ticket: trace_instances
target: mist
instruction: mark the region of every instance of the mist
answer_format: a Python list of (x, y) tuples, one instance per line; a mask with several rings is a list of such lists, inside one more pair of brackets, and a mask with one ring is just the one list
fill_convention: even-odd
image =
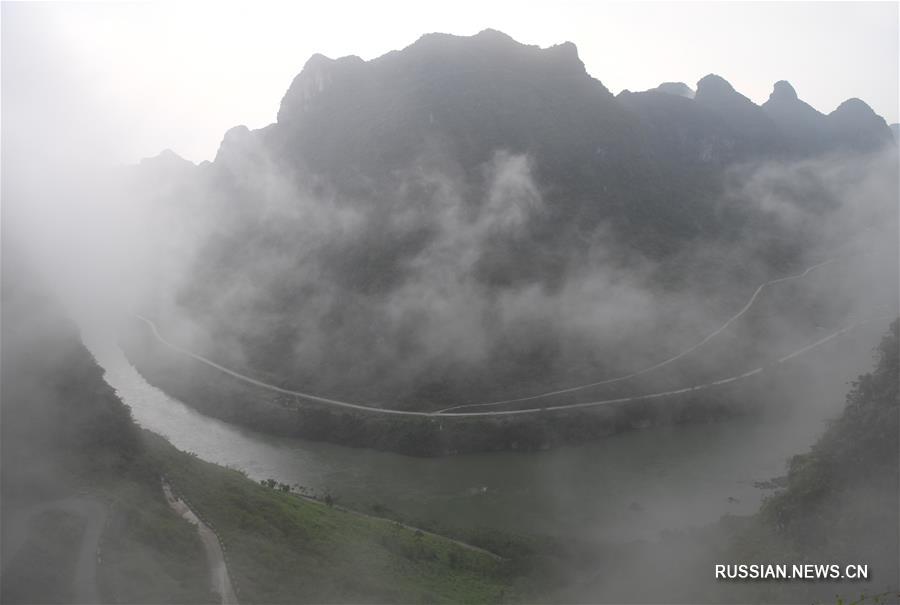
[[(651, 259), (602, 221), (587, 238), (563, 240), (541, 248), (530, 240), (551, 211), (531, 158), (499, 149), (479, 171), (479, 181), (467, 182), (450, 166), (418, 157), (415, 168), (392, 178), (389, 191), (372, 200), (346, 198), (336, 192), (312, 192), (270, 160), (229, 158), (224, 173), (240, 180), (240, 198), (226, 202), (212, 200), (229, 197), (215, 184), (166, 199), (151, 196), (148, 205), (168, 218), (147, 232), (150, 264), (140, 274), (164, 277), (165, 283), (145, 286), (155, 299), (139, 308), (182, 346), (253, 375), (275, 377), (284, 385), (323, 395), (389, 407), (401, 402), (450, 405), (537, 394), (632, 373), (688, 349), (736, 313), (763, 282), (800, 273), (819, 262), (836, 261), (804, 280), (804, 304), (785, 304), (753, 326), (758, 336), (745, 349), (763, 360), (810, 335), (798, 321), (798, 310), (815, 301), (818, 325), (837, 328), (893, 305), (892, 251), (896, 245), (896, 149), (878, 153), (734, 167), (717, 204), (754, 215), (759, 229), (729, 242), (702, 240), (685, 245), (675, 258)], [(773, 268), (773, 245), (802, 250), (802, 254)], [(761, 295), (765, 302), (779, 298), (791, 285), (773, 285)]]
[[(17, 538), (4, 555), (5, 595), (22, 596), (42, 582), (22, 575), (24, 553), (41, 552), (31, 518), (42, 518), (63, 535), (103, 534), (121, 561), (95, 573), (102, 599), (128, 591), (131, 555), (178, 598), (215, 602), (196, 525), (209, 527), (235, 584), (235, 600), (302, 600), (276, 592), (278, 569), (253, 584), (265, 558), (259, 539), (274, 526), (314, 536), (302, 517), (277, 517), (295, 504), (338, 514), (366, 512), (410, 531), (410, 545), (354, 517), (354, 541), (320, 552), (278, 544), (297, 561), (341, 560), (364, 576), (343, 593), (322, 569), (310, 599), (338, 602), (464, 599), (434, 586), (392, 590), (388, 555), (492, 584), (475, 601), (710, 602), (831, 597), (828, 585), (786, 589), (706, 583), (714, 562), (839, 556), (872, 564), (885, 588), (894, 591), (889, 510), (897, 498), (889, 455), (845, 447), (846, 434), (890, 444), (891, 399), (869, 385), (890, 382), (890, 326), (900, 311), (898, 147), (884, 120), (860, 101), (808, 120), (817, 132), (783, 129), (775, 116), (710, 75), (698, 84), (699, 100), (653, 91), (614, 95), (587, 71), (573, 43), (527, 46), (494, 29), (468, 37), (429, 33), (410, 46), (370, 60), (313, 55), (286, 88), (277, 117), (268, 127), (224, 129), (214, 160), (194, 163), (169, 150), (132, 163), (138, 128), (85, 71), (80, 73), (34, 19), (4, 8), (2, 182), (4, 493), (4, 535)], [(820, 501), (802, 500), (805, 471), (837, 467)], [(795, 516), (808, 504), (822, 524), (841, 518), (834, 543), (809, 541), (824, 529)], [(173, 518), (159, 481), (168, 481), (197, 522)], [(845, 473), (849, 452), (868, 462), (858, 479)], [(661, 467), (679, 477), (655, 489)], [(150, 527), (165, 527), (165, 545), (152, 541)], [(648, 579), (647, 570), (668, 566), (672, 572)], [(161, 593), (133, 593), (128, 599), (166, 598)]]

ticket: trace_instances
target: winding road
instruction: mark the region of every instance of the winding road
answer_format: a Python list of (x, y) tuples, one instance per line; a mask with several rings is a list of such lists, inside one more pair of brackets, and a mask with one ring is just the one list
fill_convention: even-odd
[[(705, 389), (738, 381), (761, 373), (764, 368), (760, 367), (737, 375), (698, 385), (656, 393), (554, 406), (544, 406), (510, 410), (462, 412), (457, 410), (522, 402), (621, 381), (647, 373), (677, 361), (710, 341), (749, 311), (760, 295), (767, 287), (792, 280), (801, 279), (820, 267), (836, 262), (839, 258), (833, 258), (808, 267), (801, 273), (768, 281), (758, 286), (746, 304), (736, 313), (698, 342), (669, 358), (644, 369), (622, 376), (531, 396), (484, 403), (459, 405), (432, 412), (423, 412), (391, 409), (352, 403), (276, 386), (239, 373), (171, 342), (164, 338), (153, 321), (140, 315), (135, 316), (148, 325), (155, 337), (166, 346), (213, 368), (247, 383), (272, 391), (329, 405), (379, 414), (436, 418), (443, 417), (479, 417), (519, 415), (592, 407), (665, 397)], [(782, 363), (808, 352), (857, 327), (876, 321), (891, 319), (892, 315), (856, 321), (778, 359), (775, 363)]]
[(669, 358), (655, 364), (634, 372), (616, 377), (585, 384), (523, 397), (494, 401), (486, 403), (479, 403), (459, 405), (439, 410), (439, 413), (474, 407), (484, 407), (523, 402), (557, 395), (575, 392), (593, 387), (611, 384), (634, 378), (666, 366), (680, 359), (701, 347), (728, 328), (731, 324), (748, 312), (759, 296), (766, 288), (775, 284), (802, 278), (816, 269), (837, 261), (839, 258), (833, 258), (808, 267), (801, 273), (768, 281), (758, 286), (743, 308), (729, 318), (721, 325), (696, 343)]
[[(762, 372), (765, 368), (761, 367), (737, 375), (702, 384), (675, 390), (618, 398), (544, 407), (513, 410), (470, 412), (456, 412), (444, 410), (433, 412), (422, 412), (387, 409), (356, 404), (309, 395), (298, 391), (293, 391), (272, 385), (247, 377), (170, 343), (161, 337), (152, 321), (140, 317), (152, 327), (157, 337), (164, 344), (189, 355), (199, 361), (244, 381), (266, 389), (338, 406), (376, 413), (395, 415), (437, 418), (456, 417), (476, 417), (520, 415), (591, 407), (664, 397), (694, 391), (698, 391), (748, 378)], [(894, 316), (883, 316), (854, 322), (812, 343), (794, 351), (777, 360), (776, 363), (782, 363), (799, 356), (824, 344), (853, 329), (872, 322), (889, 320)]]

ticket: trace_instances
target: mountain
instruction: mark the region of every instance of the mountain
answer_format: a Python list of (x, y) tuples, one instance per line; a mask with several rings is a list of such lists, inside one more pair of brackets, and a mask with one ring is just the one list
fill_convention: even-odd
[(828, 130), (829, 126), (827, 118), (808, 104), (799, 99), (796, 92), (788, 81), (780, 81), (775, 84), (769, 99), (761, 106), (763, 110), (783, 133), (787, 134), (793, 145), (794, 151), (802, 153), (819, 152), (824, 151), (828, 143)]
[[(245, 182), (264, 165), (273, 163), (296, 179), (335, 189), (334, 194), (344, 199), (365, 198), (366, 203), (387, 206), (408, 183), (410, 172), (425, 163), (462, 178), (466, 203), (478, 204), (485, 192), (484, 170), (498, 150), (530, 157), (535, 179), (548, 193), (547, 214), (533, 225), (539, 244), (552, 248), (603, 221), (610, 221), (651, 254), (671, 252), (679, 241), (720, 231), (724, 226), (708, 215), (709, 199), (696, 200), (697, 193), (717, 187), (716, 179), (703, 175), (688, 189), (671, 187), (672, 173), (684, 169), (683, 154), (720, 165), (780, 155), (795, 147), (794, 133), (779, 128), (790, 111), (777, 104), (760, 109), (722, 78), (711, 74), (700, 80), (693, 102), (687, 86), (668, 83), (656, 90), (667, 93), (658, 110), (614, 98), (602, 83), (588, 75), (573, 43), (565, 43), (545, 49), (521, 44), (495, 30), (486, 30), (470, 38), (430, 33), (406, 48), (367, 62), (352, 56), (333, 60), (318, 54), (309, 59), (282, 99), (276, 123), (255, 132), (239, 126), (226, 134), (214, 164), (223, 177)], [(876, 124), (853, 126), (862, 116), (836, 116), (836, 132), (828, 137), (835, 147), (846, 138), (849, 146), (875, 148), (887, 140)], [(525, 278), (552, 281), (564, 266), (533, 258)], [(506, 263), (485, 260), (483, 274), (490, 281), (521, 273)], [(674, 156), (660, 151), (673, 136), (686, 142)], [(660, 120), (677, 133), (660, 135)], [(507, 242), (496, 256), (510, 254)], [(803, 153), (824, 151), (806, 146)]]
[[(545, 215), (532, 223), (532, 237), (551, 250), (609, 220), (643, 251), (655, 256), (673, 251), (683, 240), (721, 233), (735, 217), (709, 217), (710, 200), (719, 184), (715, 174), (686, 174), (688, 183), (671, 186), (686, 164), (716, 164), (719, 168), (738, 162), (793, 155), (812, 155), (835, 149), (872, 150), (889, 143), (889, 130), (860, 101), (843, 105), (826, 119), (800, 100), (787, 82), (778, 82), (768, 103), (759, 108), (720, 77), (711, 74), (698, 81), (696, 95), (683, 83), (665, 83), (655, 90), (665, 96), (644, 102), (653, 92), (612, 96), (602, 83), (588, 75), (573, 43), (565, 43), (544, 49), (519, 43), (499, 31), (486, 30), (470, 37), (427, 34), (410, 46), (367, 62), (353, 56), (333, 60), (318, 54), (310, 58), (281, 101), (276, 123), (254, 132), (240, 125), (226, 133), (214, 163), (219, 180), (244, 183), (273, 163), (294, 180), (332, 190), (338, 198), (388, 206), (409, 183), (410, 171), (435, 167), (461, 180), (464, 201), (475, 206), (485, 197), (485, 169), (498, 151), (526, 155), (548, 201)], [(522, 270), (498, 259), (511, 253), (512, 242), (498, 242), (497, 258), (483, 261), (482, 276), (489, 281), (517, 279)], [(529, 257), (531, 267), (521, 278), (552, 282), (564, 265)], [(237, 186), (226, 194), (252, 198), (259, 194)]]
[[(681, 291), (706, 294), (680, 316), (723, 314), (741, 295), (734, 292), (798, 266), (823, 239), (816, 219), (797, 226), (759, 202), (747, 176), (766, 163), (811, 160), (832, 152), (862, 154), (893, 145), (888, 127), (858, 100), (846, 103), (827, 117), (800, 101), (788, 83), (778, 83), (769, 102), (760, 108), (716, 74), (701, 78), (692, 99), (686, 86), (668, 83), (648, 92), (613, 94), (589, 74), (571, 42), (545, 48), (521, 44), (499, 31), (487, 30), (468, 37), (429, 33), (406, 48), (374, 59), (310, 57), (281, 100), (276, 122), (256, 131), (240, 125), (226, 132), (214, 161), (192, 166), (166, 155), (136, 167), (129, 177), (157, 225), (147, 232), (166, 234), (147, 248), (161, 251), (143, 302), (144, 313), (172, 325), (190, 325), (194, 348), (278, 384), (305, 385), (316, 392), (413, 407), (537, 389), (631, 367), (630, 354), (646, 355), (664, 337), (673, 323), (648, 311)], [(634, 310), (629, 323), (595, 331), (597, 305)], [(803, 211), (824, 212), (838, 203), (820, 187)], [(786, 188), (791, 198), (810, 198), (809, 189)], [(766, 187), (785, 188), (767, 175)]]
[(836, 147), (858, 151), (870, 151), (879, 149), (887, 145), (896, 145), (890, 130), (883, 118), (879, 116), (864, 102), (859, 99), (851, 98), (844, 102), (828, 116)]
[[(698, 81), (694, 101), (711, 112), (722, 117), (732, 128), (732, 139), (728, 142), (738, 149), (746, 148), (745, 153), (768, 153), (777, 152), (785, 143), (778, 135), (774, 122), (756, 105), (748, 98), (738, 92), (724, 78), (711, 73)], [(735, 156), (726, 156), (731, 160)]]
[[(405, 167), (431, 144), (447, 144), (449, 153), (469, 169), (489, 160), (496, 147), (535, 153), (538, 164), (568, 166), (594, 154), (597, 140), (608, 141), (614, 150), (627, 154), (632, 125), (605, 86), (588, 76), (573, 44), (567, 43), (545, 49), (519, 44), (501, 32), (486, 30), (470, 38), (438, 34), (425, 35), (408, 48), (365, 63), (356, 56), (333, 60), (315, 54), (293, 81), (281, 103), (272, 143), (295, 161), (302, 160), (312, 168), (333, 171), (337, 165), (350, 166), (369, 174)], [(563, 120), (566, 114), (578, 118), (577, 129)]]
[(693, 99), (695, 95), (695, 91), (682, 82), (664, 82), (654, 89), (656, 91), (677, 96)]
[[(279, 158), (286, 166), (353, 182), (372, 176), (381, 180), (393, 170), (403, 169), (426, 152), (438, 147), (468, 171), (483, 165), (498, 148), (532, 155), (541, 176), (553, 177), (560, 171), (583, 176), (583, 189), (596, 193), (588, 183), (615, 176), (617, 168), (634, 172), (645, 165), (624, 164), (642, 160), (639, 142), (644, 116), (631, 113), (600, 82), (588, 75), (574, 45), (568, 42), (544, 49), (519, 43), (501, 32), (489, 29), (470, 37), (428, 33), (410, 46), (367, 62), (353, 55), (334, 60), (317, 54), (309, 59), (282, 99), (276, 123), (253, 133), (241, 125), (226, 133), (215, 164), (235, 167), (236, 160), (266, 154)], [(788, 82), (777, 82), (769, 101), (760, 108), (719, 76), (711, 74), (698, 81), (696, 94), (684, 83), (666, 82), (651, 91), (692, 100), (705, 119), (722, 118), (744, 138), (771, 139), (767, 153), (785, 144), (795, 135), (777, 131), (795, 117), (807, 125), (831, 131), (832, 139), (860, 137), (872, 148), (884, 143), (888, 130), (863, 102), (850, 99), (830, 115), (828, 126), (819, 119), (823, 116), (801, 100)]]

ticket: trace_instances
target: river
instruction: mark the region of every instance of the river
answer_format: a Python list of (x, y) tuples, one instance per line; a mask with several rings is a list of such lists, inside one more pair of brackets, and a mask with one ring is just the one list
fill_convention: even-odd
[(137, 424), (165, 436), (177, 448), (197, 454), (201, 459), (243, 470), (253, 479), (271, 478), (333, 495), (352, 506), (378, 504), (421, 520), (436, 519), (450, 525), (494, 527), (513, 531), (608, 539), (652, 538), (663, 530), (674, 530), (709, 523), (726, 513), (745, 514), (755, 511), (766, 492), (753, 484), (783, 474), (789, 457), (807, 450), (842, 405), (847, 381), (871, 367), (871, 352), (885, 326), (867, 327), (833, 345), (841, 348), (839, 369), (829, 364), (828, 351), (812, 354), (804, 361), (815, 373), (816, 393), (807, 391), (795, 407), (774, 417), (741, 417), (715, 423), (653, 428), (620, 434), (593, 443), (534, 453), (491, 453), (439, 458), (418, 458), (297, 439), (278, 438), (250, 431), (203, 415), (147, 383), (123, 355), (111, 334), (99, 330), (83, 331), (83, 340), (105, 371), (105, 379), (131, 409)]

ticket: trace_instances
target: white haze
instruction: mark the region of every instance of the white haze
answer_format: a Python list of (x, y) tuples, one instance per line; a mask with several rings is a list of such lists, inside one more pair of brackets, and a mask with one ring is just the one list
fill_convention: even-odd
[[(243, 184), (256, 195), (251, 206), (218, 206), (214, 218), (203, 213), (209, 190), (172, 201), (153, 197), (148, 201), (156, 216), (147, 237), (150, 263), (140, 273), (165, 278), (147, 282), (156, 299), (143, 307), (167, 322), (168, 333), (179, 342), (234, 367), (300, 379), (298, 386), (329, 396), (372, 391), (387, 402), (431, 376), (472, 371), (518, 350), (546, 350), (544, 382), (523, 385), (489, 384), (481, 399), (558, 388), (637, 370), (689, 347), (742, 307), (759, 283), (788, 274), (771, 274), (759, 263), (761, 235), (782, 228), (814, 243), (800, 262), (784, 269), (795, 272), (828, 259), (843, 259), (841, 269), (821, 269), (826, 278), (808, 277), (795, 296), (804, 296), (765, 320), (766, 333), (756, 334), (763, 358), (803, 341), (805, 328), (794, 328), (797, 311), (812, 305), (827, 328), (871, 315), (879, 305), (894, 304), (896, 253), (896, 149), (878, 155), (829, 157), (788, 163), (735, 166), (730, 189), (718, 203), (760, 206), (771, 221), (729, 243), (698, 242), (664, 265), (644, 257), (602, 225), (594, 231), (586, 255), (575, 255), (557, 286), (530, 280), (496, 288), (477, 279), (477, 262), (496, 239), (513, 235), (546, 206), (529, 158), (500, 151), (484, 169), (485, 195), (475, 208), (464, 199), (465, 186), (446, 165), (422, 159), (397, 185), (418, 193), (412, 201), (399, 190), (393, 205), (337, 202), (295, 185), (266, 159), (231, 158), (234, 172), (256, 181)], [(374, 254), (385, 245), (423, 232), (425, 238), (401, 264), (402, 277), (381, 289), (361, 288), (352, 267), (343, 265), (344, 255)], [(224, 274), (210, 277), (194, 266), (207, 244), (229, 233), (241, 247)], [(260, 367), (258, 360), (240, 355), (246, 340), (263, 343), (275, 336), (292, 339), (280, 367)], [(187, 321), (178, 296), (180, 288), (213, 278), (216, 284), (200, 306), (203, 330)], [(294, 293), (293, 313), (267, 308), (267, 295), (283, 287)], [(667, 272), (682, 268), (686, 281), (677, 287), (663, 287)], [(280, 244), (271, 250), (253, 239), (259, 231)], [(315, 384), (302, 382), (315, 367)]]
[[(27, 250), (31, 263), (25, 268), (52, 285), (71, 312), (83, 322), (118, 321), (145, 307), (167, 312), (167, 327), (180, 342), (203, 352), (225, 348), (178, 313), (177, 293), (195, 278), (193, 266), (206, 243), (250, 221), (264, 229), (293, 229), (291, 254), (246, 255), (206, 306), (208, 318), (263, 337), (277, 328), (249, 304), (288, 275), (311, 292), (291, 321), (300, 337), (292, 341), (294, 360), (318, 368), (322, 358), (341, 362), (322, 369), (320, 385), (336, 387), (348, 378), (361, 385), (376, 379), (385, 381), (382, 400), (437, 368), (478, 366), (503, 353), (502, 343), (554, 342), (547, 364), (555, 368), (555, 386), (567, 386), (645, 367), (692, 344), (740, 308), (760, 282), (773, 277), (754, 261), (763, 231), (753, 231), (727, 245), (701, 243), (662, 264), (632, 253), (613, 230), (601, 225), (591, 235), (588, 251), (554, 289), (530, 282), (492, 291), (471, 278), (478, 254), (503, 234), (514, 233), (546, 208), (547, 200), (531, 158), (499, 149), (483, 170), (485, 194), (473, 209), (453, 166), (426, 155), (398, 181), (398, 200), (409, 199), (404, 190), (429, 192), (416, 205), (398, 204), (375, 212), (290, 180), (268, 159), (235, 158), (240, 174), (253, 175), (247, 186), (261, 194), (256, 205), (221, 212), (202, 187), (173, 206), (158, 191), (170, 184), (151, 180), (136, 189), (118, 160), (147, 152), (147, 139), (160, 147), (185, 147), (199, 157), (210, 154), (206, 135), (196, 142), (170, 135), (189, 128), (190, 119), (149, 136), (141, 130), (159, 126), (149, 106), (120, 107), (121, 95), (94, 87), (62, 57), (65, 47), (41, 33), (38, 20), (8, 19), (4, 4), (3, 44), (2, 235), (4, 257), (12, 249)], [(838, 329), (848, 321), (897, 313), (897, 150), (871, 156), (830, 156), (789, 163), (767, 163), (734, 167), (720, 204), (756, 205), (776, 224), (819, 237), (797, 270), (836, 256), (850, 260), (840, 269), (783, 289)], [(405, 281), (376, 295), (352, 296), (327, 264), (354, 242), (378, 242), (425, 229), (428, 241), (410, 258)], [(776, 315), (766, 318), (755, 355), (765, 358), (809, 342), (809, 333), (795, 325), (796, 315)], [(668, 271), (679, 266), (722, 272), (701, 284), (690, 278), (677, 288), (659, 286)], [(811, 406), (809, 393), (840, 400), (844, 393), (819, 392), (813, 383), (802, 395)], [(329, 324), (326, 317), (337, 307), (345, 309), (343, 323)], [(230, 347), (235, 365), (247, 363), (239, 347)], [(223, 133), (222, 120), (197, 125), (202, 128)], [(702, 359), (691, 371), (699, 373), (719, 360)], [(269, 88), (267, 101), (274, 108), (282, 91)], [(511, 393), (504, 384), (483, 398)], [(234, 114), (224, 125), (249, 120)], [(843, 97), (863, 94), (854, 89), (839, 92)], [(134, 197), (122, 196), (124, 182)]]

